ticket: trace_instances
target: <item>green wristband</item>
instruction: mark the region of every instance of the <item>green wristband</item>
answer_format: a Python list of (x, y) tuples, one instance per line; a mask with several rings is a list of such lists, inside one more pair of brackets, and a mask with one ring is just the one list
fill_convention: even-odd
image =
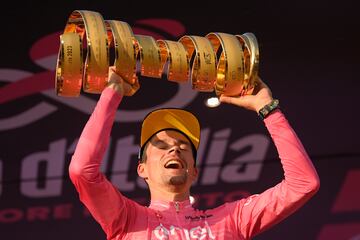
[(273, 99), (270, 103), (264, 106), (264, 107), (260, 109), (258, 113), (259, 117), (263, 120), (272, 112), (277, 109), (280, 108), (279, 104), (279, 100), (277, 99)]

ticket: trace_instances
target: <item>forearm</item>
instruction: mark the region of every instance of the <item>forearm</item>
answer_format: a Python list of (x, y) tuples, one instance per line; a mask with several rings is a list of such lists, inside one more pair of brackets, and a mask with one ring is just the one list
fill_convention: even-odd
[(319, 187), (319, 179), (315, 169), (311, 161), (302, 144), (284, 116), (280, 110), (276, 110), (265, 118), (265, 124), (276, 146), (284, 171), (284, 180), (275, 186), (259, 194), (254, 195), (235, 203), (232, 209), (234, 220), (240, 231), (240, 235), (250, 238), (267, 229), (277, 223), (281, 221), (299, 208), (315, 194)]
[(72, 179), (76, 176), (80, 176), (89, 181), (95, 181), (99, 176), (99, 169), (103, 157), (109, 142), (110, 134), (117, 108), (121, 100), (121, 96), (117, 92), (107, 87), (102, 93), (98, 102), (93, 112), (84, 128), (79, 140), (69, 168), (69, 172)]
[(126, 226), (135, 219), (139, 210), (139, 206), (126, 198), (119, 192), (117, 188), (108, 181), (104, 175), (99, 172), (100, 165), (109, 142), (110, 134), (117, 108), (122, 98), (119, 92), (115, 89), (111, 87), (107, 87), (102, 93), (100, 98), (96, 106), (81, 135), (71, 162), (69, 169), (70, 177), (79, 195), (79, 197), (95, 219), (102, 227), (109, 239), (114, 233), (123, 232)]
[(285, 182), (288, 188), (294, 192), (301, 194), (313, 194), (318, 190), (320, 182), (316, 171), (308, 155), (301, 142), (281, 111), (278, 110), (268, 116), (264, 121), (267, 128), (272, 137), (277, 149), (284, 171)]

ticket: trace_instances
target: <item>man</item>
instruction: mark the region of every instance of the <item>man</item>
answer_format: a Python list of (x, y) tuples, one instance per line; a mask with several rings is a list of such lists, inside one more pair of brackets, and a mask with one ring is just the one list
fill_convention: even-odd
[(108, 239), (249, 239), (279, 222), (299, 208), (315, 194), (319, 187), (319, 178), (308, 156), (301, 143), (273, 99), (270, 89), (260, 80), (255, 94), (241, 97), (220, 97), (221, 102), (233, 104), (262, 114), (265, 124), (273, 139), (278, 151), (284, 171), (284, 180), (275, 186), (261, 193), (205, 211), (193, 209), (190, 200), (190, 188), (198, 173), (196, 166), (196, 152), (199, 146), (200, 126), (196, 118), (189, 112), (179, 109), (160, 109), (148, 114), (142, 124), (139, 162), (137, 170), (140, 177), (144, 179), (149, 186), (151, 201), (150, 207), (144, 207), (125, 197), (100, 173), (99, 168), (108, 143), (115, 113), (122, 98), (131, 87), (112, 71), (110, 71), (109, 84), (102, 93), (97, 105), (82, 133), (69, 168), (70, 177), (76, 188), (82, 201), (105, 232)]

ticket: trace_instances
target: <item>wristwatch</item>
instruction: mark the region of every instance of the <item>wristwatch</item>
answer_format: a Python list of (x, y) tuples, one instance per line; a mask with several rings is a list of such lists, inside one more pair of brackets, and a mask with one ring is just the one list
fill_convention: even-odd
[(258, 113), (260, 118), (263, 120), (272, 112), (276, 109), (280, 108), (279, 104), (279, 100), (277, 99), (273, 99), (270, 103), (266, 105), (262, 108), (260, 109)]

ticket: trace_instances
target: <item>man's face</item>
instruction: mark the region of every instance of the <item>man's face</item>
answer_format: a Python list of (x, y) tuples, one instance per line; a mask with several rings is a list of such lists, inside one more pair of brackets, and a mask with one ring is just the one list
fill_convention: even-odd
[(145, 178), (149, 186), (150, 190), (154, 190), (158, 189), (162, 190), (166, 189), (170, 191), (181, 192), (189, 191), (191, 185), (197, 176), (197, 170), (194, 165), (194, 162), (191, 143), (189, 141), (184, 135), (178, 132), (170, 130), (166, 130), (158, 133), (152, 137), (147, 146), (145, 152), (147, 157), (145, 163), (139, 163), (138, 172), (141, 177)]

